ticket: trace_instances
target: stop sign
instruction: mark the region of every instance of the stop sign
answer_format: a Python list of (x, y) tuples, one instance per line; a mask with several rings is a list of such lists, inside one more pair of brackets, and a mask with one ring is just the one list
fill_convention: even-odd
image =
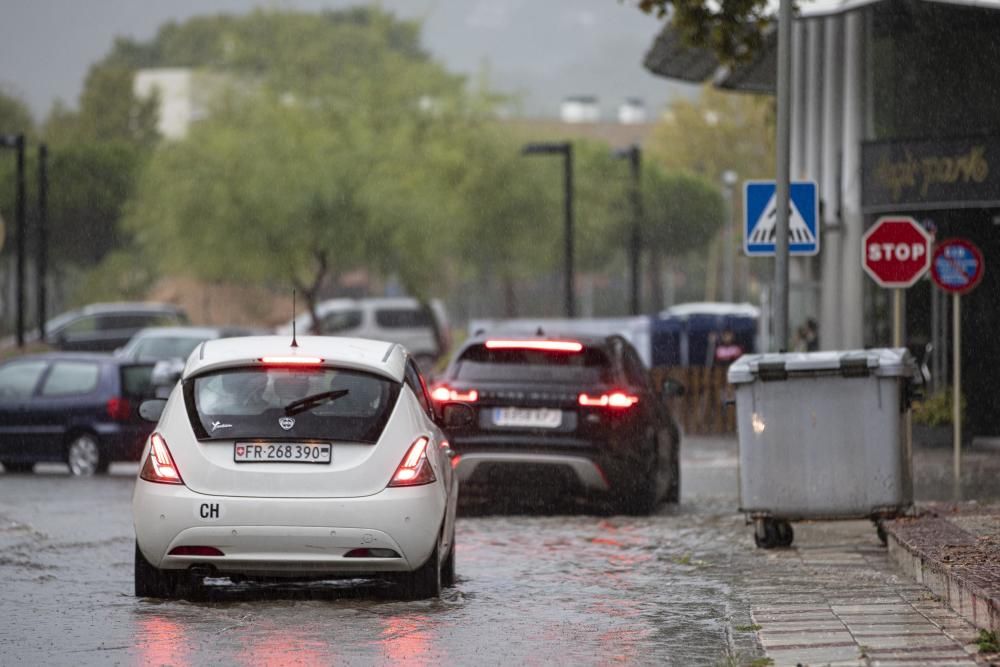
[(905, 288), (913, 285), (930, 267), (932, 238), (928, 232), (911, 217), (899, 216), (886, 216), (879, 219), (865, 234), (862, 239), (864, 269), (872, 279), (882, 287), (893, 288)]

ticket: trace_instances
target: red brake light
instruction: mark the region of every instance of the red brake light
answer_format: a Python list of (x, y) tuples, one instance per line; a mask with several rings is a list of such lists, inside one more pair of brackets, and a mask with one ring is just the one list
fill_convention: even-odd
[(181, 556), (224, 556), (223, 552), (217, 548), (208, 546), (179, 546), (170, 550), (168, 555)]
[(150, 437), (150, 449), (140, 473), (140, 478), (151, 482), (169, 484), (183, 484), (183, 481), (169, 451), (166, 442), (159, 433), (153, 433)]
[(487, 340), (484, 345), (488, 349), (513, 349), (534, 350), (556, 352), (577, 353), (583, 351), (583, 346), (580, 342), (576, 341), (542, 340)]
[(408, 450), (406, 455), (398, 467), (388, 486), (395, 487), (423, 485), (436, 481), (435, 475), (426, 455), (426, 450), (430, 440), (426, 437), (422, 436), (415, 441)]
[(114, 397), (107, 400), (106, 408), (109, 418), (114, 421), (128, 421), (131, 415), (131, 405), (128, 399), (121, 397)]
[(259, 358), (260, 362), (267, 365), (298, 366), (319, 365), (323, 363), (324, 359), (316, 357), (282, 356), (271, 356)]
[(639, 399), (637, 396), (627, 394), (623, 392), (615, 392), (608, 394), (604, 394), (597, 396), (593, 396), (583, 393), (579, 394), (579, 405), (587, 407), (629, 408), (638, 403)]
[(439, 402), (464, 402), (471, 403), (478, 401), (478, 391), (473, 389), (463, 392), (451, 389), (446, 386), (442, 385), (435, 388), (431, 393), (432, 400)]

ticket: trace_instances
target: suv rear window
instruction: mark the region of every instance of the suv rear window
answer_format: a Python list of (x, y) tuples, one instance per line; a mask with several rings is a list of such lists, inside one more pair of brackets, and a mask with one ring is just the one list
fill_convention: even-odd
[(274, 367), (227, 370), (199, 376), (184, 383), (185, 402), (198, 440), (245, 438), (329, 440), (374, 443), (378, 440), (397, 400), (401, 385), (388, 379), (362, 372), (327, 368), (295, 369)]
[(402, 309), (378, 309), (375, 313), (375, 320), (379, 326), (387, 328), (430, 328), (434, 326), (432, 313), (426, 308)]
[(511, 381), (533, 383), (610, 384), (613, 380), (609, 358), (602, 350), (586, 346), (580, 353), (553, 352), (515, 349), (487, 349), (484, 344), (468, 347), (459, 358), (455, 372), (455, 378), (464, 381)]

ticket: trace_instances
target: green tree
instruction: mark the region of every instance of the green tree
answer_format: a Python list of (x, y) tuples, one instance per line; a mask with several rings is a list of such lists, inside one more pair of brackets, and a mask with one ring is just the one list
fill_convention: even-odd
[(650, 253), (651, 284), (653, 288), (653, 307), (658, 309), (665, 305), (660, 283), (664, 257), (679, 257), (705, 246), (725, 221), (725, 212), (723, 199), (714, 183), (700, 176), (685, 171), (666, 171), (653, 164), (643, 170), (644, 242)]
[(710, 2), (706, 0), (639, 0), (638, 5), (642, 11), (664, 18), (668, 17), (672, 24), (689, 46), (708, 49), (715, 53), (721, 62), (732, 63), (748, 59), (761, 47), (764, 33), (771, 22), (771, 6), (767, 0), (724, 0), (720, 2)]
[(717, 182), (725, 171), (734, 170), (741, 179), (773, 177), (775, 155), (772, 98), (720, 91), (706, 85), (696, 100), (679, 99), (673, 102), (667, 112), (657, 123), (647, 150), (648, 158), (670, 170), (682, 169), (697, 173)]

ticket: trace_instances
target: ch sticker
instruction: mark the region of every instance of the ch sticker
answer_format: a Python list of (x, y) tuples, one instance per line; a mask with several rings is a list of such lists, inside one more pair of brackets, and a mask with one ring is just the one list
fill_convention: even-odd
[(222, 518), (222, 508), (220, 503), (202, 503), (196, 507), (196, 516), (201, 519), (206, 520), (214, 520)]

